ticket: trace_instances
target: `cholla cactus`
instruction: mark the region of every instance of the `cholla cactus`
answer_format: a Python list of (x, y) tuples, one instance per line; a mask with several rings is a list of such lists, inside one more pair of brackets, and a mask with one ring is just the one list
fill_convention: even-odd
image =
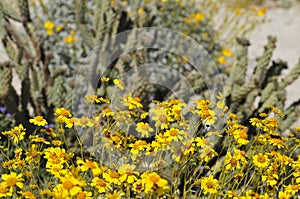
[(248, 53), (247, 49), (250, 44), (247, 39), (238, 39), (238, 43), (235, 63), (233, 66), (225, 88), (227, 103), (230, 108), (230, 111), (237, 113), (240, 119), (243, 124), (249, 124), (249, 118), (256, 116), (261, 112), (265, 111), (271, 105), (275, 106), (283, 110), (283, 112), (286, 116), (280, 125), (283, 131), (295, 122), (299, 116), (299, 101), (294, 103), (285, 109), (286, 91), (285, 92), (286, 87), (295, 81), (299, 77), (300, 71), (300, 62), (281, 80), (280, 79), (283, 69), (287, 68), (287, 63), (281, 60), (271, 61), (272, 54), (276, 46), (276, 37), (268, 37), (268, 42), (265, 47), (264, 53), (258, 58), (253, 73), (247, 75), (247, 68), (249, 68), (248, 57), (247, 59)]

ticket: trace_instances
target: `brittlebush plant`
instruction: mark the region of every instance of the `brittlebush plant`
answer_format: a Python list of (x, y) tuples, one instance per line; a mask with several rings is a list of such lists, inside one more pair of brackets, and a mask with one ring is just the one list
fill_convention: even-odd
[[(229, 112), (220, 93), (218, 97), (219, 101), (214, 105), (209, 100), (201, 99), (196, 100), (193, 105), (189, 106), (182, 100), (154, 101), (149, 111), (142, 110), (143, 104), (139, 97), (126, 92), (119, 100), (119, 104), (112, 106), (113, 95), (110, 99), (105, 99), (96, 95), (87, 95), (85, 101), (95, 110), (91, 116), (74, 117), (70, 111), (63, 108), (56, 108), (54, 126), (42, 116), (36, 116), (28, 121), (37, 127), (34, 132), (28, 132), (21, 123), (9, 130), (1, 132), (1, 165), (2, 169), (0, 185), (0, 198), (150, 198), (175, 198), (180, 197), (217, 198), (291, 198), (300, 192), (300, 158), (296, 156), (300, 140), (295, 137), (300, 128), (296, 128), (285, 136), (277, 132), (279, 120), (285, 117), (279, 109), (269, 105), (269, 112), (259, 114), (261, 119), (251, 117), (250, 122), (256, 129), (256, 135), (250, 139), (246, 127), (238, 123), (237, 115)], [(202, 136), (196, 136), (202, 123), (214, 125), (219, 120), (223, 120), (227, 118), (222, 129), (209, 130)], [(119, 80), (112, 80), (108, 78), (101, 78), (106, 83), (112, 81), (120, 91), (124, 89), (124, 84)], [(216, 137), (224, 141), (223, 148), (219, 154), (214, 150)], [(94, 138), (87, 139), (93, 142), (88, 145), (83, 144), (91, 131)], [(106, 104), (106, 108), (97, 110), (98, 104)], [(210, 164), (214, 159), (216, 164)]]

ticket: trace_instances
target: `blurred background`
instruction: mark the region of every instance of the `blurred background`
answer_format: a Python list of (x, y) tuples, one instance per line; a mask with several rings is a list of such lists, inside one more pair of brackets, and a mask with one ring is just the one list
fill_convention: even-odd
[[(49, 1), (45, 0), (2, 0), (0, 14), (1, 25), (0, 32), (0, 83), (1, 131), (16, 123), (24, 123), (27, 129), (32, 129), (27, 120), (35, 115), (42, 115), (50, 121), (53, 119), (53, 110), (58, 107), (64, 107), (70, 109), (80, 103), (80, 99), (74, 98), (75, 75), (79, 65), (87, 65), (90, 70), (90, 74), (95, 74), (93, 66), (97, 65), (97, 58), (86, 60), (90, 52), (94, 51), (99, 43), (105, 43), (111, 36), (130, 29), (145, 27), (158, 27), (176, 30), (189, 36), (201, 44), (210, 56), (213, 63), (219, 67), (222, 73), (215, 75), (214, 70), (210, 71), (213, 84), (215, 77), (224, 79), (226, 102), (232, 112), (238, 113), (242, 124), (248, 124), (249, 118), (265, 110), (271, 104), (283, 109), (287, 116), (281, 125), (284, 130), (299, 123), (299, 100), (300, 96), (298, 89), (300, 68), (299, 64), (300, 48), (297, 41), (300, 33), (300, 3), (296, 0), (257, 0), (249, 1), (243, 0), (229, 1), (207, 0), (188, 1), (180, 0), (148, 0), (130, 1), (116, 0), (112, 1), (104, 0), (68, 0), (64, 1), (58, 0)], [(113, 79), (144, 63), (155, 62), (174, 66), (179, 73), (184, 75), (199, 96), (207, 97), (207, 89), (203, 80), (186, 59), (157, 49), (135, 51), (119, 58), (108, 67), (102, 75)], [(135, 95), (140, 97), (145, 104), (149, 104), (152, 99), (162, 100), (170, 97), (169, 91), (165, 88), (155, 85), (149, 85), (136, 91)], [(95, 90), (96, 95), (104, 97), (109, 96), (111, 83), (106, 89), (100, 83)], [(124, 43), (122, 48), (129, 48), (133, 41), (128, 37)], [(177, 76), (171, 74), (167, 77), (160, 77), (163, 81), (174, 80)], [(133, 75), (131, 82), (140, 80)], [(174, 88), (182, 87), (179, 82)]]

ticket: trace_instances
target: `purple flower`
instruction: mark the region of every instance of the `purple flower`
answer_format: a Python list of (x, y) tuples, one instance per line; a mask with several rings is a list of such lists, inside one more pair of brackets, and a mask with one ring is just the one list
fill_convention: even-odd
[(54, 126), (54, 124), (47, 124), (43, 127), (48, 128), (53, 128)]
[(4, 107), (0, 107), (0, 112), (4, 113), (7, 109)]
[(7, 113), (6, 116), (8, 118), (9, 118), (13, 115), (11, 113)]

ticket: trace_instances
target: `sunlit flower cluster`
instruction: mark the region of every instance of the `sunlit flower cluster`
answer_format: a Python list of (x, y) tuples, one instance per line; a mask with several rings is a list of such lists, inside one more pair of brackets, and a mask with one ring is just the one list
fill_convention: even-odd
[[(56, 124), (51, 127), (47, 124), (52, 122), (48, 121), (42, 116), (33, 117), (29, 122), (36, 126), (36, 130), (32, 132), (27, 131), (22, 124), (1, 133), (1, 155), (2, 160), (1, 165), (0, 198), (18, 197), (23, 198), (130, 198), (157, 197), (173, 198), (181, 195), (194, 197), (245, 198), (291, 198), (299, 193), (300, 187), (300, 156), (297, 151), (300, 141), (291, 134), (299, 131), (299, 126), (287, 137), (282, 135), (278, 132), (279, 122), (284, 116), (282, 112), (273, 106), (268, 107), (270, 111), (251, 118), (249, 122), (253, 125), (255, 132), (250, 132), (247, 127), (238, 123), (238, 116), (233, 113), (227, 113), (228, 109), (222, 96), (218, 96), (219, 101), (214, 105), (208, 100), (200, 99), (188, 106), (183, 100), (153, 101), (152, 106), (146, 111), (140, 98), (128, 93), (121, 96), (119, 106), (111, 106), (111, 100), (95, 95), (89, 95), (85, 97), (86, 104), (100, 108), (95, 114), (76, 117), (68, 110), (62, 107), (55, 110), (53, 120)], [(200, 134), (202, 123), (216, 124), (221, 117), (229, 116), (224, 127), (215, 130)], [(78, 129), (82, 135), (86, 135), (93, 130), (93, 137), (92, 151), (85, 148), (84, 140), (85, 136), (79, 136)], [(125, 85), (119, 81), (112, 81), (119, 90)], [(215, 106), (224, 112), (219, 114), (212, 108)], [(103, 83), (108, 83), (110, 79), (102, 76)], [(198, 118), (197, 126), (190, 118)]]

